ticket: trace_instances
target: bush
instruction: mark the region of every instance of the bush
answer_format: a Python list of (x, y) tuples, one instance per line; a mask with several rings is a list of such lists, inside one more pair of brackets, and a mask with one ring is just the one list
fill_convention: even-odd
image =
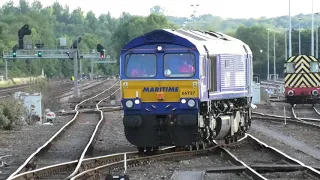
[(6, 97), (8, 98), (1, 99), (0, 102), (0, 129), (5, 130), (11, 130), (17, 127), (22, 125), (27, 114), (27, 111), (22, 102), (13, 98), (14, 97)]
[(57, 100), (56, 98), (59, 93), (59, 89), (63, 88), (62, 87), (60, 83), (56, 83), (52, 85), (51, 86), (48, 79), (38, 79), (30, 83), (26, 92), (30, 93), (41, 92), (42, 98), (42, 109), (49, 109), (53, 111), (55, 111), (59, 110), (60, 106), (60, 102), (58, 98)]

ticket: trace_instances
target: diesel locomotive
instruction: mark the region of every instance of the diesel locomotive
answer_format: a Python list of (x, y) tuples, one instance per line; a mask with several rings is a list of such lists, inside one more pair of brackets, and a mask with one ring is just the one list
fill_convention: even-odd
[(285, 90), (286, 102), (292, 105), (297, 104), (314, 104), (319, 103), (320, 98), (319, 94), (320, 90), (320, 82), (319, 61), (315, 57), (306, 55), (300, 55), (296, 56), (292, 56), (284, 63), (285, 85)]
[(128, 141), (138, 147), (139, 152), (156, 150), (161, 146), (168, 146), (172, 145), (180, 147), (203, 144), (221, 139), (227, 143), (235, 141), (249, 129), (251, 124), (251, 84), (253, 75), (252, 66), (252, 53), (248, 45), (237, 39), (222, 33), (210, 31), (158, 29), (140, 36), (132, 40), (122, 48), (120, 58), (120, 73), (122, 100), (124, 115), (123, 120), (125, 135)]

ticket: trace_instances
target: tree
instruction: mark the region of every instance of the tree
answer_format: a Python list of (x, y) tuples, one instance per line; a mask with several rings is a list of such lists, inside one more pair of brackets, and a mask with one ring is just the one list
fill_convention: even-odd
[(164, 15), (165, 11), (165, 8), (158, 5), (155, 6), (151, 8), (150, 7), (150, 12), (151, 14)]
[[(54, 2), (50, 7), (44, 7), (39, 0), (35, 0), (30, 6), (26, 0), (20, 0), (18, 6), (14, 6), (13, 0), (9, 0), (0, 9), (0, 51), (5, 50), (11, 50), (14, 45), (17, 44), (17, 31), (25, 24), (29, 24), (32, 30), (32, 36), (25, 36), (25, 42), (29, 41), (34, 44), (40, 41), (45, 44), (45, 48), (56, 48), (60, 37), (67, 38), (69, 47), (74, 39), (81, 35), (83, 39), (79, 46), (82, 50), (96, 49), (97, 42), (101, 44), (106, 48), (106, 55), (110, 55), (114, 59), (119, 59), (119, 53), (122, 47), (132, 39), (155, 29), (168, 28), (173, 29), (180, 28), (189, 18), (183, 17), (164, 16), (165, 8), (160, 6), (155, 6), (150, 9), (151, 14), (146, 17), (140, 16), (133, 16), (128, 13), (123, 12), (120, 18), (113, 18), (109, 12), (102, 14), (98, 17), (91, 11), (85, 14), (80, 8), (76, 9), (71, 12), (68, 6)], [(251, 47), (254, 57), (254, 72), (266, 77), (267, 55), (267, 28), (275, 29), (276, 33), (276, 58), (277, 72), (283, 73), (283, 63), (285, 59), (284, 35), (284, 31), (287, 27), (287, 17), (267, 18), (263, 17), (256, 19), (224, 19), (220, 17), (209, 14), (204, 14), (197, 17), (197, 29), (202, 30), (209, 30), (227, 33), (241, 40)], [(39, 75), (44, 68), (46, 74), (50, 76), (65, 76), (70, 77), (73, 72), (73, 61), (65, 60), (53, 60), (27, 60), (8, 61), (9, 72), (9, 76), (22, 76)], [(300, 15), (292, 17), (292, 27), (298, 27), (299, 17), (302, 30), (301, 33), (301, 41), (302, 53), (306, 54), (310, 54), (310, 38), (311, 32), (309, 28), (311, 21), (310, 15)], [(119, 69), (118, 65), (110, 64), (106, 65), (102, 64), (94, 65), (94, 71), (109, 74), (118, 74)], [(293, 55), (298, 54), (298, 31), (293, 28), (292, 35), (292, 45)], [(270, 36), (270, 67), (273, 67), (273, 35), (271, 31)], [(87, 60), (83, 60), (83, 68), (84, 72), (90, 71), (90, 64)], [(190, 29), (194, 28), (194, 24), (189, 21), (185, 28)], [(316, 16), (314, 20), (320, 20), (320, 16)], [(0, 61), (0, 68), (3, 67), (3, 61)]]

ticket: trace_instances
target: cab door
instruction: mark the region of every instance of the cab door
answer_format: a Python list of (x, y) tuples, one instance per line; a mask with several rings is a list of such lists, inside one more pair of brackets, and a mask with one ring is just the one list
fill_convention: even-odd
[(200, 59), (200, 69), (199, 67), (200, 71), (200, 97), (205, 99), (209, 96), (207, 95), (208, 89), (208, 77), (207, 72), (208, 74), (207, 67), (207, 60), (206, 56), (201, 56)]

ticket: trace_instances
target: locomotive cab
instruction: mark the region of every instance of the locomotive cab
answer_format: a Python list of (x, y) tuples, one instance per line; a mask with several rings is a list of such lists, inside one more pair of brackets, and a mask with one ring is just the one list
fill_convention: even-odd
[(285, 90), (286, 102), (292, 104), (292, 105), (297, 104), (314, 104), (319, 102), (320, 83), (319, 64), (318, 60), (312, 56), (303, 55), (294, 56), (289, 58), (284, 65), (285, 81)]
[[(148, 43), (125, 50), (121, 55), (121, 74), (122, 102), (124, 109), (124, 118), (123, 120), (128, 141), (140, 147), (157, 147), (163, 145), (173, 145), (182, 146), (194, 142), (197, 137), (197, 119), (199, 103), (198, 94), (199, 69), (197, 69), (199, 62), (199, 53), (194, 48), (177, 44), (168, 44), (164, 41), (156, 43), (152, 40), (147, 39), (151, 37), (146, 36), (144, 40)], [(150, 36), (162, 36), (167, 34), (155, 33)], [(146, 137), (142, 134), (148, 134)], [(172, 39), (167, 40), (172, 41)]]

